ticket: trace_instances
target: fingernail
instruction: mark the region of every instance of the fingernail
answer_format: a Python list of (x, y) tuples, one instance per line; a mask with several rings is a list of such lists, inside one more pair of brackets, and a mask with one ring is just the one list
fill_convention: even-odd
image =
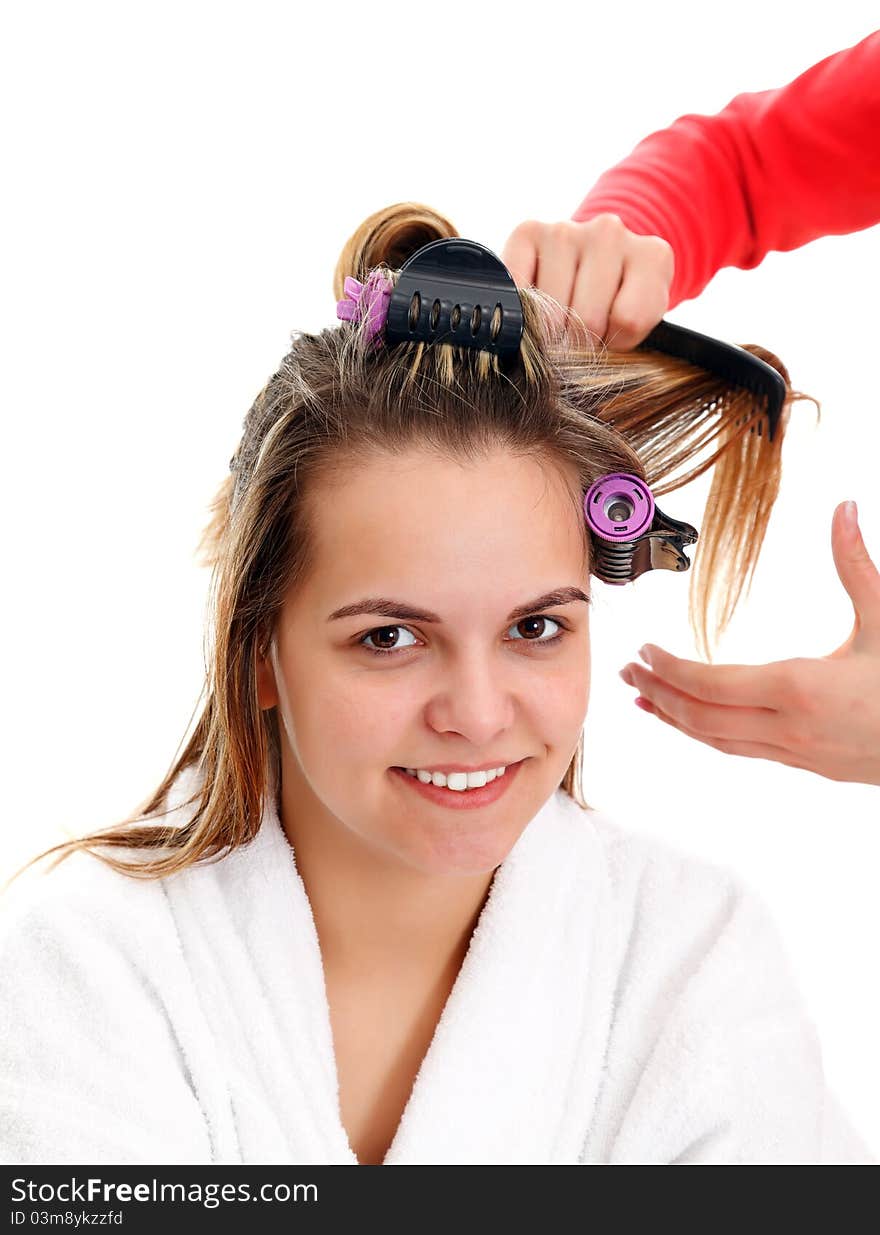
[(847, 527), (851, 530), (855, 530), (857, 526), (858, 516), (856, 501), (849, 500), (844, 503), (844, 521)]
[(639, 649), (638, 655), (650, 666), (652, 663), (650, 650), (647, 644)]
[(638, 695), (634, 700), (635, 704), (645, 711), (652, 711), (650, 703), (644, 698)]

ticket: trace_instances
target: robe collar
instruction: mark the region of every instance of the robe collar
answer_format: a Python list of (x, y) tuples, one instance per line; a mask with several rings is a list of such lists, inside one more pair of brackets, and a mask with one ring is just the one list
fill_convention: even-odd
[[(596, 1049), (594, 998), (597, 994), (597, 923), (600, 904), (607, 894), (605, 868), (592, 817), (559, 788), (539, 809), (497, 870), (461, 966), (383, 1164), (558, 1164), (578, 1162), (587, 1137), (603, 1062)], [(273, 1012), (252, 1030), (260, 1036), (259, 1060), (288, 1162), (358, 1164), (342, 1123), (330, 1014), (318, 936), (308, 896), (278, 814), (275, 795), (268, 794), (259, 833), (251, 843), (212, 865), (216, 914), (232, 922), (239, 961)]]

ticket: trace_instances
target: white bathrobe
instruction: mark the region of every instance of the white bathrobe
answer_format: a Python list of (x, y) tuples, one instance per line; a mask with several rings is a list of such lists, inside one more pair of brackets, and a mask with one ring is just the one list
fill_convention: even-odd
[[(559, 790), (530, 822), (498, 872), (385, 1162), (396, 1164), (592, 1164), (873, 1162), (825, 1085), (818, 1039), (794, 983), (784, 949), (760, 898), (728, 872), (623, 829), (601, 812), (584, 812)], [(0, 901), (0, 1160), (8, 1164), (358, 1164), (341, 1121), (335, 1056), (319, 944), (310, 904), (274, 805), (269, 802), (256, 840), (220, 860), (156, 881), (136, 882), (83, 853), (18, 880)], [(181, 820), (195, 772), (178, 779), (173, 798)]]

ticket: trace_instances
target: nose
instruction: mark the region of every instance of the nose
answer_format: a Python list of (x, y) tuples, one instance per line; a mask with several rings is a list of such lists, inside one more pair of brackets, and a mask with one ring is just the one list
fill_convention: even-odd
[(498, 736), (507, 733), (514, 723), (516, 711), (515, 696), (503, 666), (498, 665), (497, 658), (476, 648), (472, 653), (463, 653), (445, 664), (441, 670), (442, 677), (427, 705), (426, 718), (431, 727), (439, 733), (457, 732), (476, 750), (486, 750)]

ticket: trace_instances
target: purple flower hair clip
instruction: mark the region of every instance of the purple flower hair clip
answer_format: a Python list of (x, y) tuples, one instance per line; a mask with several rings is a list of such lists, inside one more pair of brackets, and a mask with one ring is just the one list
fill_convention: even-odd
[(365, 336), (368, 344), (377, 345), (385, 324), (394, 284), (379, 268), (375, 268), (369, 274), (365, 283), (361, 283), (353, 277), (345, 277), (344, 290), (346, 298), (337, 302), (337, 316), (340, 320), (358, 322), (366, 319)]

